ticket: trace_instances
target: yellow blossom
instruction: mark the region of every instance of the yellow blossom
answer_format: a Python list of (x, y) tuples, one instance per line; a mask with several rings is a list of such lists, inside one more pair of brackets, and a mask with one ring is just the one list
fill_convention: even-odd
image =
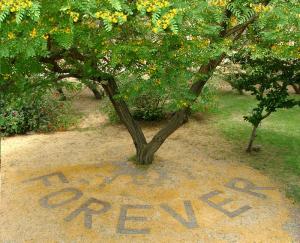
[(153, 28), (153, 32), (157, 33), (159, 30), (164, 29), (164, 30), (168, 28), (171, 24), (172, 20), (174, 19), (178, 12), (178, 10), (177, 9), (173, 9), (171, 10), (165, 14), (157, 21), (155, 25), (157, 25)]
[(117, 23), (121, 24), (127, 21), (127, 15), (122, 12), (116, 11), (117, 12), (113, 12), (106, 10), (107, 11), (102, 11), (96, 12), (95, 16), (96, 18), (104, 20), (110, 23), (117, 24)]
[(8, 34), (8, 39), (11, 40), (15, 39), (16, 38), (14, 33), (10, 32)]
[(8, 9), (11, 13), (17, 12), (23, 9), (23, 10), (31, 8), (32, 4), (32, 1), (28, 0), (21, 0), (23, 1), (17, 0), (1, 0), (0, 3), (0, 10)]
[(35, 28), (30, 32), (30, 37), (33, 38), (35, 38), (37, 36), (37, 32)]
[(228, 6), (226, 5), (230, 2), (227, 0), (211, 0), (207, 3), (211, 6), (223, 7)]
[(265, 12), (270, 10), (271, 8), (270, 6), (266, 6), (260, 3), (258, 4), (250, 4), (250, 7), (257, 13)]
[(78, 22), (80, 14), (76, 12), (70, 11), (69, 13), (71, 17), (73, 20), (73, 22)]
[(166, 8), (170, 6), (171, 5), (169, 1), (165, 0), (138, 0), (136, 4), (139, 11), (143, 11), (143, 10), (150, 13), (150, 12), (154, 12), (158, 11), (158, 9)]

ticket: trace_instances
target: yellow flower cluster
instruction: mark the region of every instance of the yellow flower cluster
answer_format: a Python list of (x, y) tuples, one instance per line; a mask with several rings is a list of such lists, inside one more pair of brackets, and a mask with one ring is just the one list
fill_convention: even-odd
[(76, 12), (72, 11), (70, 11), (69, 14), (73, 20), (73, 22), (78, 22), (80, 14)]
[(196, 45), (200, 48), (205, 48), (209, 46), (211, 42), (210, 39), (200, 39), (199, 43)]
[(30, 37), (33, 38), (35, 38), (37, 36), (37, 32), (35, 28), (30, 32)]
[(100, 19), (100, 18), (107, 21), (111, 23), (123, 23), (127, 21), (127, 15), (122, 12), (111, 12), (107, 10), (108, 11), (103, 11), (97, 12), (95, 16)]
[(250, 7), (257, 13), (265, 12), (270, 10), (271, 8), (270, 6), (266, 6), (260, 3), (258, 4), (250, 4)]
[(97, 24), (93, 21), (89, 20), (90, 21), (86, 21), (85, 23), (89, 28), (93, 29), (97, 28)]
[(137, 8), (139, 11), (144, 10), (146, 10), (146, 12), (155, 12), (160, 9), (169, 7), (170, 6), (170, 2), (166, 0), (138, 0), (137, 3)]
[(8, 39), (11, 40), (15, 39), (16, 37), (14, 33), (13, 32), (9, 32), (8, 35)]
[[(71, 33), (71, 29), (68, 27), (64, 29), (60, 29), (56, 26), (52, 28), (49, 33), (51, 34), (56, 33)], [(49, 38), (49, 35), (47, 34), (42, 37), (46, 40)]]
[(157, 80), (156, 78), (155, 83), (157, 86), (161, 85), (161, 82), (158, 78)]
[(10, 12), (17, 12), (22, 9), (27, 9), (31, 8), (32, 4), (32, 1), (28, 0), (21, 0), (23, 1), (17, 0), (1, 0), (0, 3), (0, 11), (2, 11), (8, 8)]
[(164, 30), (168, 28), (170, 26), (171, 22), (175, 17), (178, 12), (178, 10), (177, 9), (173, 9), (171, 10), (160, 18), (156, 23), (155, 28), (154, 26), (153, 31), (156, 33), (160, 31), (158, 30), (164, 29)]
[(180, 108), (185, 108), (189, 106), (189, 105), (186, 101), (182, 100), (181, 100), (177, 103), (177, 107)]
[(248, 44), (248, 48), (253, 52), (255, 52), (257, 50), (257, 46), (254, 44), (250, 44), (249, 46)]
[(233, 26), (234, 26), (238, 24), (238, 19), (234, 16), (232, 16), (229, 21), (232, 27)]
[(226, 0), (209, 0), (208, 3), (210, 6), (225, 7), (228, 3), (230, 1)]
[(9, 74), (2, 74), (2, 75), (5, 81), (6, 80), (7, 80), (11, 78), (13, 76)]

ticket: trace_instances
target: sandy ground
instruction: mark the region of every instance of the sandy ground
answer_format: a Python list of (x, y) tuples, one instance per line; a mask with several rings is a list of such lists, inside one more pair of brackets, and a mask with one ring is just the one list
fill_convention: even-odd
[[(299, 211), (278, 189), (277, 185), (259, 172), (241, 163), (228, 151), (232, 148), (212, 130), (208, 120), (194, 119), (173, 134), (158, 152), (154, 164), (149, 167), (138, 167), (128, 160), (134, 153), (133, 145), (128, 134), (121, 125), (108, 125), (105, 117), (99, 112), (99, 101), (95, 101), (89, 92), (85, 91), (74, 100), (74, 106), (85, 114), (78, 128), (92, 128), (49, 134), (19, 136), (5, 139), (2, 143), (1, 199), (1, 227), (0, 242), (300, 242), (300, 222)], [(149, 138), (157, 128), (148, 127), (144, 129)]]
[(77, 128), (98, 128), (108, 121), (107, 120), (105, 116), (100, 112), (101, 102), (95, 100), (89, 90), (86, 88), (81, 92), (74, 97), (73, 100), (72, 104), (75, 111), (79, 111), (83, 116), (80, 122), (77, 126)]

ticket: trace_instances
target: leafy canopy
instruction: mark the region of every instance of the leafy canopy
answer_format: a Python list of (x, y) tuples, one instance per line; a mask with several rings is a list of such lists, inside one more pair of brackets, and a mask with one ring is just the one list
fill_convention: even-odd
[[(24, 87), (50, 83), (61, 78), (67, 74), (89, 80), (98, 75), (112, 75), (119, 80), (127, 80), (121, 87), (121, 95), (124, 99), (129, 96), (137, 96), (142, 90), (155, 89), (163, 94), (167, 94), (178, 108), (186, 106), (194, 97), (188, 91), (188, 87), (204, 75), (196, 71), (202, 66), (224, 54), (229, 54), (242, 48), (249, 50), (253, 59), (264, 56), (275, 57), (280, 59), (299, 58), (299, 48), (300, 4), (298, 0), (193, 0), (85, 0), (81, 1), (69, 0), (23, 0), (3, 0), (0, 4), (0, 69), (0, 88), (7, 90), (25, 89)], [(252, 21), (245, 35), (238, 39), (237, 36), (248, 21)]]

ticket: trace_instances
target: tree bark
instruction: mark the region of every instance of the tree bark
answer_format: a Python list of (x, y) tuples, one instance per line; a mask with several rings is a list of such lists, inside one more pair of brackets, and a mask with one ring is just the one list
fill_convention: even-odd
[[(180, 110), (176, 112), (168, 122), (167, 125), (158, 132), (148, 144), (139, 124), (133, 118), (130, 112), (126, 103), (120, 98), (116, 98), (116, 95), (119, 94), (118, 88), (115, 80), (112, 78), (101, 83), (105, 91), (109, 97), (119, 117), (128, 130), (134, 142), (136, 150), (136, 159), (138, 163), (143, 164), (152, 164), (154, 157), (154, 155), (168, 137), (181, 126), (188, 121), (189, 108), (185, 108)], [(202, 81), (202, 88), (206, 84)], [(201, 88), (197, 84), (198, 89)]]
[(152, 148), (147, 145), (140, 147), (137, 149), (136, 150), (136, 162), (139, 164), (147, 165), (152, 164), (153, 160), (154, 160), (154, 156), (155, 152)]
[[(154, 136), (151, 141), (147, 144), (145, 148), (146, 155), (147, 159), (148, 157), (153, 159), (154, 154), (155, 154), (169, 136), (175, 132), (181, 126), (188, 121), (189, 110), (187, 107), (176, 112), (168, 122), (165, 127), (164, 127), (156, 134)], [(146, 161), (150, 163), (153, 161)]]
[(253, 148), (253, 144), (256, 137), (256, 134), (258, 126), (253, 126), (253, 128), (250, 138), (248, 146), (246, 150), (246, 152), (251, 153)]
[(87, 85), (89, 89), (93, 92), (95, 99), (100, 100), (103, 98), (103, 93), (98, 90), (96, 86), (97, 85), (90, 84), (92, 85)]
[[(107, 77), (102, 80), (98, 80), (101, 84), (105, 91), (109, 97), (119, 117), (128, 130), (134, 142), (136, 150), (136, 159), (138, 163), (143, 164), (152, 164), (154, 157), (154, 155), (162, 145), (168, 137), (176, 131), (181, 126), (188, 121), (188, 117), (190, 113), (190, 107), (183, 108), (176, 112), (163, 128), (156, 134), (148, 144), (139, 124), (133, 118), (125, 101), (120, 98), (115, 98), (119, 93), (117, 85), (115, 79), (112, 77)], [(225, 56), (223, 53), (218, 59), (212, 60), (207, 64), (202, 66), (199, 71), (202, 75), (204, 77), (200, 79), (191, 86), (190, 91), (195, 97), (195, 101), (201, 93), (203, 88), (212, 75), (213, 72), (217, 66), (218, 66)]]
[(292, 86), (295, 91), (296, 94), (300, 94), (300, 85), (293, 84)]
[(64, 93), (62, 88), (60, 87), (61, 88), (57, 88), (57, 91), (60, 95), (60, 100), (62, 101), (66, 101), (67, 99), (66, 95)]
[[(180, 110), (175, 113), (164, 127), (158, 132), (146, 146), (146, 150), (150, 155), (155, 154), (169, 136), (175, 132), (179, 128), (188, 121), (188, 119), (190, 112), (190, 107), (187, 107)], [(223, 53), (218, 59), (212, 60), (206, 65), (204, 65), (201, 67), (199, 72), (205, 77), (200, 79), (192, 85), (189, 92), (195, 96), (194, 102), (201, 93), (205, 85), (212, 75), (214, 70), (218, 66), (225, 56)]]
[[(103, 82), (102, 80), (97, 80), (101, 82), (101, 84), (109, 98), (115, 109), (119, 117), (129, 132), (132, 138), (137, 152), (138, 157), (137, 155), (138, 162), (143, 163), (145, 163), (143, 159), (139, 160), (139, 158), (146, 157), (150, 157), (148, 156), (142, 156), (147, 152), (143, 150), (146, 147), (147, 143), (146, 139), (139, 124), (135, 121), (130, 112), (127, 105), (124, 100), (120, 98), (116, 98), (116, 95), (120, 94), (116, 83), (113, 77), (109, 78), (111, 79), (107, 79)], [(147, 162), (150, 159), (146, 159)]]

